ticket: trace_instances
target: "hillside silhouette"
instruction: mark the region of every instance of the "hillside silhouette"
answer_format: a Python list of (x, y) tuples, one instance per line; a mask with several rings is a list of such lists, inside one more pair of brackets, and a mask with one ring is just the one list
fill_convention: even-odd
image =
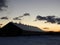
[(60, 32), (54, 32), (52, 31), (46, 32), (36, 27), (27, 25), (21, 24), (22, 23), (19, 24), (11, 22), (9, 22), (9, 23), (4, 26), (4, 27), (0, 29), (0, 36), (30, 36), (34, 35), (32, 36), (36, 35), (34, 36), (43, 35), (54, 35), (55, 36), (60, 35)]
[[(43, 31), (36, 27), (26, 25), (14, 23), (13, 22), (9, 22), (9, 23), (4, 26), (4, 27), (0, 29), (0, 36), (13, 36), (26, 35), (36, 35), (40, 33), (42, 31), (43, 33)], [(30, 30), (31, 28), (34, 29), (34, 30)], [(27, 27), (28, 29), (29, 30), (26, 29)], [(19, 27), (24, 27), (22, 28)], [(21, 26), (18, 26), (19, 25)], [(35, 30), (35, 29), (36, 29), (37, 30)], [(40, 31), (37, 31), (38, 30)]]

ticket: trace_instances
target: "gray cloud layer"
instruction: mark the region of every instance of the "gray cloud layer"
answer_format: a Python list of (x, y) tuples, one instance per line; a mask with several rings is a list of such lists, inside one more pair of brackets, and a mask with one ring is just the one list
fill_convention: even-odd
[(60, 24), (60, 18), (56, 18), (55, 16), (45, 16), (47, 17), (39, 16), (39, 14), (36, 18), (36, 20), (40, 20), (38, 21), (42, 20), (46, 20), (47, 22), (54, 23)]
[(7, 7), (6, 2), (6, 0), (0, 0), (0, 11), (4, 10), (1, 8), (3, 7)]

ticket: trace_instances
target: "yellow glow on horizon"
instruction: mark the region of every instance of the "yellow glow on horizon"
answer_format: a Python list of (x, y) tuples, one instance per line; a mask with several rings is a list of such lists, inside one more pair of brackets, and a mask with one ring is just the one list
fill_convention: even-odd
[[(36, 21), (38, 22), (33, 22), (27, 23), (29, 22), (24, 22), (24, 24), (27, 24), (38, 27), (44, 31), (58, 31), (56, 32), (60, 31), (60, 25), (56, 24), (47, 23)], [(44, 29), (44, 28), (48, 28), (49, 29)]]
[[(31, 22), (25, 21), (20, 22), (27, 25), (35, 26), (43, 30), (44, 31), (56, 31), (56, 32), (60, 31), (60, 25), (57, 24), (45, 23), (41, 21), (42, 22), (36, 21), (38, 22), (33, 22), (29, 21)], [(4, 24), (2, 26), (2, 27), (8, 23), (10, 21), (1, 21), (0, 23)], [(47, 29), (44, 29), (45, 28)]]

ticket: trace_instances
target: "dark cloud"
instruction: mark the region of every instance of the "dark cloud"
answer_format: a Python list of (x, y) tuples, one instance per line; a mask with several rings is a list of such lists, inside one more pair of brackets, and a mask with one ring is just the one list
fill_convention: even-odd
[(29, 13), (25, 13), (21, 16), (17, 16), (19, 17), (14, 18), (14, 20), (21, 20), (21, 18), (23, 18), (25, 16), (30, 16), (30, 14)]
[(60, 24), (60, 18), (57, 18), (55, 19), (58, 24)]
[(29, 13), (25, 13), (21, 16), (16, 17), (19, 18), (20, 18), (20, 19), (24, 17), (25, 16), (30, 16), (30, 14)]
[(45, 23), (51, 22), (49, 23), (55, 23), (60, 24), (60, 18), (56, 18), (55, 16), (49, 16), (43, 17), (38, 15), (36, 18), (36, 22), (38, 19), (39, 21), (42, 20), (44, 21), (45, 20), (47, 21)]
[(58, 18), (54, 19), (58, 22), (60, 22), (60, 18)]
[(23, 17), (24, 16), (30, 16), (30, 14), (28, 13), (24, 13)]
[(1, 8), (5, 7), (9, 7), (6, 5), (7, 0), (0, 0), (0, 11), (4, 10)]
[(60, 22), (56, 23), (59, 24), (60, 24)]
[(38, 15), (36, 18), (38, 20), (46, 20), (46, 17), (43, 17)]
[(13, 18), (13, 20), (22, 20), (18, 17), (14, 17), (16, 18)]
[(8, 20), (8, 19), (7, 15), (6, 17), (1, 17), (0, 19)]
[(56, 23), (55, 16), (48, 16), (46, 17), (47, 21), (47, 22)]

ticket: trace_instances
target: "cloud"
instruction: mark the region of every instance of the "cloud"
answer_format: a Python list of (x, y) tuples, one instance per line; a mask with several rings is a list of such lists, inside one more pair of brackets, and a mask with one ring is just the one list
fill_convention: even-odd
[(24, 16), (30, 16), (30, 14), (28, 13), (24, 13), (23, 17)]
[(1, 17), (0, 19), (8, 20), (8, 19), (7, 15), (6, 17)]
[(56, 18), (55, 21), (56, 19), (57, 24), (60, 24), (60, 18)]
[(58, 18), (54, 19), (58, 22), (60, 22), (60, 18)]
[(47, 21), (47, 22), (56, 23), (55, 16), (48, 16), (46, 17)]
[(56, 16), (48, 16), (44, 17), (39, 15), (36, 17), (36, 20), (40, 20), (38, 21), (43, 20), (43, 21), (46, 20), (45, 24), (46, 23), (50, 22), (51, 23), (55, 23), (60, 24), (60, 18), (56, 18)]
[(5, 7), (9, 7), (6, 5), (6, 1), (8, 0), (0, 0), (0, 11), (4, 10), (1, 8)]
[(43, 29), (50, 29), (48, 27), (44, 27)]
[(19, 18), (22, 18), (24, 16), (19, 16)]
[(30, 16), (30, 14), (29, 13), (25, 13), (21, 16), (19, 16), (12, 19), (15, 20), (21, 20), (21, 18), (23, 18), (25, 16)]
[(29, 13), (25, 13), (21, 16), (16, 17), (19, 18), (20, 18), (20, 19), (24, 17), (25, 16), (30, 16), (30, 14)]
[(22, 20), (18, 17), (14, 17), (16, 18), (13, 18), (13, 20)]
[(46, 17), (43, 17), (38, 15), (36, 18), (38, 20), (46, 20)]

